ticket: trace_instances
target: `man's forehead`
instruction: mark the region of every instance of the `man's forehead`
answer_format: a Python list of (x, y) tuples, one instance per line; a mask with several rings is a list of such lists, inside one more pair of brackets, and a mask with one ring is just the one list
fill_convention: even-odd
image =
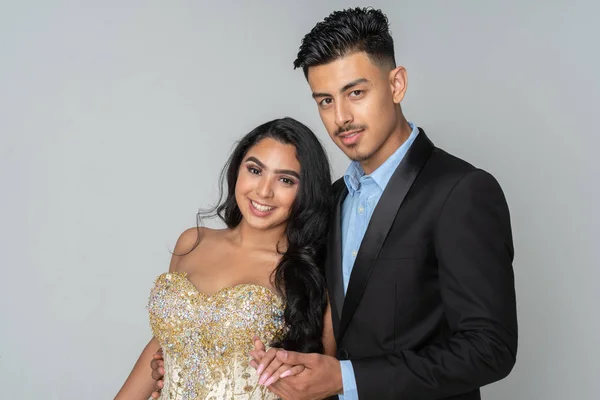
[(379, 72), (377, 66), (373, 64), (365, 53), (355, 53), (334, 60), (326, 64), (309, 67), (307, 76), (309, 85), (313, 91), (320, 91), (327, 87), (330, 90), (335, 89), (339, 89), (352, 82), (362, 79), (370, 80)]

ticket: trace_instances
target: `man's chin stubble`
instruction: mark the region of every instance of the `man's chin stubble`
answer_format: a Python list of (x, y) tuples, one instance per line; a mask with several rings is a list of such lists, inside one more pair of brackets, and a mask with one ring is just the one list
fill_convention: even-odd
[[(351, 152), (350, 154), (346, 154), (349, 159), (353, 161), (360, 162), (362, 162), (367, 160), (373, 155), (371, 154), (367, 154), (356, 152)], [(349, 146), (351, 150), (354, 146)]]

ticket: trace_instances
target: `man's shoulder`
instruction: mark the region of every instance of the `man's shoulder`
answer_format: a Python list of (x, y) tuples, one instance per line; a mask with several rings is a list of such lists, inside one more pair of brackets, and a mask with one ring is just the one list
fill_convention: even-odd
[(432, 183), (439, 189), (444, 188), (449, 191), (460, 182), (475, 185), (481, 183), (499, 185), (498, 181), (491, 173), (476, 166), (440, 148), (435, 147), (430, 158), (421, 172), (420, 179), (422, 185), (431, 185)]
[(478, 169), (474, 165), (440, 148), (435, 147), (427, 164), (428, 168), (436, 169), (447, 174), (463, 174)]
[(419, 141), (422, 143), (428, 143), (428, 145), (422, 145), (417, 147), (421, 149), (427, 149), (428, 155), (427, 161), (423, 167), (430, 170), (436, 170), (441, 173), (451, 175), (458, 173), (465, 173), (477, 169), (477, 168), (470, 163), (454, 155), (435, 145), (426, 133), (424, 129), (419, 127), (420, 134), (415, 141)]
[(424, 138), (428, 141), (431, 146), (431, 152), (419, 175), (420, 181), (428, 181), (432, 180), (438, 183), (449, 184), (455, 183), (467, 176), (485, 176), (489, 179), (495, 180), (495, 177), (490, 173), (470, 163), (463, 159), (452, 154), (437, 146), (431, 141), (422, 128), (419, 128)]
[[(434, 146), (431, 155), (423, 167), (423, 172), (428, 176), (432, 174), (437, 177), (447, 177), (460, 176), (479, 169), (466, 161), (440, 148)], [(333, 182), (331, 192), (335, 199), (346, 189), (346, 183), (343, 176)], [(402, 164), (398, 167), (401, 168)]]

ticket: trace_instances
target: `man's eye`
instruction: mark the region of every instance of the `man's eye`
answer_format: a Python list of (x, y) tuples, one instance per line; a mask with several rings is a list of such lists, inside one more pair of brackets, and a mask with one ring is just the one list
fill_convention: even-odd
[(333, 99), (328, 98), (324, 98), (326, 99), (321, 100), (320, 105), (323, 106), (331, 104), (332, 100)]
[(350, 93), (350, 94), (355, 97), (362, 95), (363, 91), (361, 90), (355, 90)]

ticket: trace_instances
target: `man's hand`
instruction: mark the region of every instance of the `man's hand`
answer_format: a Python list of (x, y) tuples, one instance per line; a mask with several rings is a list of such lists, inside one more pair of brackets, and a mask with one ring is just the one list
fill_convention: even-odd
[(277, 348), (271, 348), (267, 352), (265, 346), (259, 338), (255, 336), (254, 341), (255, 350), (254, 350), (249, 353), (252, 358), (249, 365), (256, 369), (259, 379), (258, 383), (267, 387), (276, 382), (281, 378), (298, 374), (304, 370), (304, 365), (290, 365), (282, 362), (276, 358)]
[(158, 399), (160, 396), (160, 392), (163, 387), (164, 365), (162, 350), (160, 347), (153, 356), (151, 363), (152, 373), (152, 377), (154, 381), (153, 393), (151, 395), (153, 399)]
[(326, 398), (334, 395), (343, 393), (343, 387), (340, 362), (336, 358), (320, 354), (314, 353), (307, 354), (283, 350), (278, 350), (275, 357), (282, 363), (292, 365), (305, 365), (305, 370), (295, 376), (291, 376), (279, 380), (269, 386), (269, 390), (285, 400), (313, 400)]
[(305, 369), (303, 365), (290, 365), (282, 362), (276, 358), (277, 348), (272, 348), (265, 352), (250, 352), (253, 359), (250, 363), (251, 366), (256, 369), (257, 375), (259, 375), (258, 383), (267, 387), (276, 382), (280, 379), (285, 377), (297, 375)]

